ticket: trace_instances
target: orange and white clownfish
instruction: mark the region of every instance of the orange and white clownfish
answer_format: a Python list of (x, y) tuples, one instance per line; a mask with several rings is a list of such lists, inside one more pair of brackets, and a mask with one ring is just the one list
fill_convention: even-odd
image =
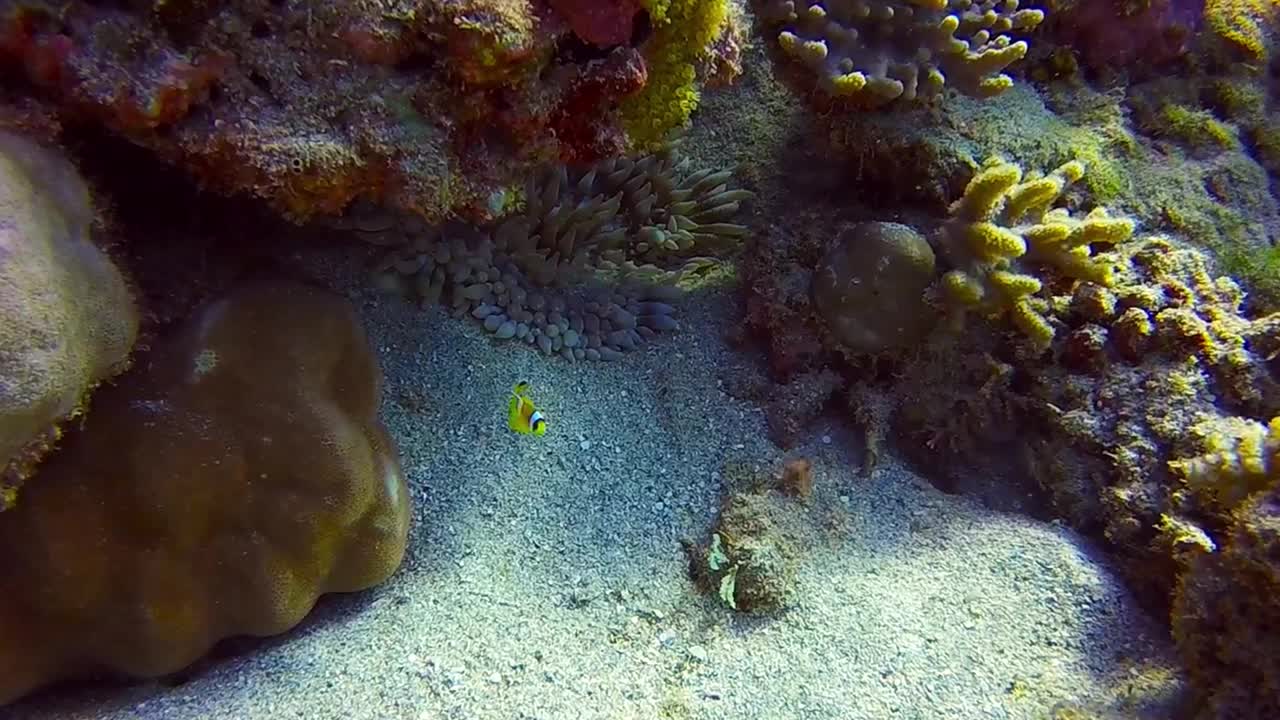
[(529, 382), (521, 381), (514, 386), (509, 402), (509, 411), (508, 424), (511, 429), (522, 434), (544, 435), (547, 428), (546, 420), (528, 396)]

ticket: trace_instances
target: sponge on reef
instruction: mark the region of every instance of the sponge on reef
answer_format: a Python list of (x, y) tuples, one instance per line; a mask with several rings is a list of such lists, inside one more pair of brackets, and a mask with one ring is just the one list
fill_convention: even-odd
[(355, 591), (380, 583), (398, 567), (405, 549), (409, 519), (408, 492), (393, 444), (377, 417), (382, 377), (353, 310), (342, 298), (304, 285), (250, 285), (212, 304), (116, 384), (100, 391), (88, 421), (48, 460), (14, 509), (0, 515), (0, 544), (6, 555), (0, 567), (0, 704), (61, 678), (95, 671), (147, 678), (177, 671), (200, 657), (219, 639), (238, 635), (264, 636), (284, 632), (303, 619), (321, 593)]
[(817, 73), (820, 86), (832, 95), (849, 97), (866, 106), (880, 106), (896, 100), (928, 99), (938, 95), (947, 84), (969, 95), (987, 98), (1009, 89), (1013, 80), (1001, 71), (1027, 54), (1027, 42), (1013, 40), (1009, 33), (1031, 31), (1043, 21), (1044, 13), (1037, 9), (1020, 9), (1018, 0), (764, 0), (761, 17), (782, 27), (777, 38), (782, 51)]
[(940, 231), (939, 242), (954, 268), (941, 278), (944, 298), (955, 307), (976, 309), (989, 317), (1006, 313), (1036, 348), (1048, 348), (1055, 331), (1046, 316), (1047, 302), (1037, 296), (1043, 283), (1029, 268), (1048, 268), (1067, 278), (1108, 286), (1114, 281), (1113, 267), (1092, 253), (1094, 243), (1113, 245), (1129, 239), (1135, 229), (1132, 219), (1111, 217), (1104, 208), (1096, 208), (1083, 218), (1073, 217), (1066, 209), (1053, 207), (1069, 184), (1084, 176), (1085, 166), (1076, 160), (1066, 163), (1048, 175), (1025, 177), (1019, 165), (993, 158), (971, 179), (962, 197), (953, 204), (950, 217)]

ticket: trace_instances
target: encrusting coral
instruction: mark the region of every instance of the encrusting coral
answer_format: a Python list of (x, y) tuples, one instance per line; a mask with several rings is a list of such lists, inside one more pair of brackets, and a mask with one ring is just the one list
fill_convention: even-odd
[(969, 95), (988, 97), (1006, 91), (1014, 81), (1001, 71), (1027, 54), (1027, 42), (1013, 40), (1010, 33), (1030, 31), (1042, 22), (1045, 13), (1037, 9), (1020, 9), (1016, 0), (762, 0), (761, 15), (767, 22), (783, 26), (776, 39), (784, 53), (809, 67), (817, 75), (820, 87), (832, 95), (851, 98), (861, 105), (875, 107), (899, 100), (930, 99), (949, 85)]
[(613, 360), (662, 332), (679, 329), (670, 301), (681, 294), (676, 284), (718, 264), (714, 257), (736, 248), (747, 230), (729, 222), (752, 193), (728, 187), (732, 172), (705, 170), (685, 174), (671, 144), (651, 155), (607, 160), (578, 173), (559, 165), (529, 180), (524, 210), (507, 218), (491, 231), (455, 222), (442, 228), (431, 227), (416, 218), (373, 210), (343, 219), (339, 225), (355, 229), (367, 242), (392, 246), (374, 263), (374, 281), (430, 306), (444, 299), (458, 316), (470, 314), (498, 339), (516, 339), (571, 360)]
[(337, 295), (298, 284), (253, 284), (212, 303), (111, 386), (98, 391), (84, 427), (68, 434), (62, 447), (44, 463), (15, 508), (0, 514), (0, 544), (7, 552), (0, 569), (0, 704), (59, 679), (98, 671), (145, 678), (172, 673), (193, 662), (224, 637), (283, 633), (303, 619), (321, 593), (357, 591), (381, 582), (398, 567), (405, 549), (409, 522), (409, 496), (394, 445), (378, 418), (382, 377), (353, 308)]
[(642, 0), (641, 4), (647, 10), (653, 29), (653, 36), (642, 48), (649, 70), (649, 80), (644, 88), (622, 100), (620, 110), (622, 120), (634, 149), (649, 150), (661, 145), (668, 133), (685, 125), (699, 101), (697, 82), (699, 67), (713, 48), (713, 44), (725, 31), (730, 17), (728, 0)]
[(1188, 433), (1197, 447), (1198, 455), (1169, 461), (1170, 470), (1187, 484), (1190, 492), (1197, 496), (1202, 504), (1212, 504), (1215, 509), (1233, 509), (1254, 493), (1266, 489), (1269, 484), (1280, 482), (1280, 417), (1274, 418), (1267, 424), (1241, 417), (1233, 416), (1202, 421), (1189, 428)]
[(1112, 283), (1112, 270), (1107, 261), (1093, 256), (1092, 244), (1113, 245), (1127, 240), (1134, 231), (1132, 219), (1111, 217), (1103, 207), (1096, 208), (1083, 218), (1075, 218), (1064, 208), (1054, 208), (1067, 185), (1084, 177), (1085, 166), (1076, 160), (1066, 163), (1048, 175), (1024, 177), (1019, 165), (993, 158), (968, 184), (962, 197), (953, 204), (949, 220), (943, 226), (937, 239), (953, 268), (944, 275), (940, 286), (944, 297), (954, 308), (973, 309), (987, 316), (1007, 315), (1036, 348), (1047, 349), (1056, 332), (1047, 317), (1047, 299), (1037, 296), (1043, 285), (1031, 269), (1044, 266), (1065, 277), (1104, 286)]

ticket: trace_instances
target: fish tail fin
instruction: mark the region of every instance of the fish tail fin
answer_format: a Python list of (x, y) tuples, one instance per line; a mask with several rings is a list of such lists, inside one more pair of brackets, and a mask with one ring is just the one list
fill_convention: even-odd
[(519, 397), (522, 397), (526, 395), (529, 389), (529, 385), (528, 381), (518, 381), (513, 388), (513, 394)]

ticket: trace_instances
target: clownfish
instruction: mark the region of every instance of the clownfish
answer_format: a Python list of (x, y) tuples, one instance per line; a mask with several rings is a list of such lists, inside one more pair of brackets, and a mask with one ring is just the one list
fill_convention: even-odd
[(544, 435), (547, 428), (546, 420), (536, 408), (528, 396), (529, 382), (521, 381), (514, 386), (509, 402), (508, 424), (511, 429), (522, 434)]

